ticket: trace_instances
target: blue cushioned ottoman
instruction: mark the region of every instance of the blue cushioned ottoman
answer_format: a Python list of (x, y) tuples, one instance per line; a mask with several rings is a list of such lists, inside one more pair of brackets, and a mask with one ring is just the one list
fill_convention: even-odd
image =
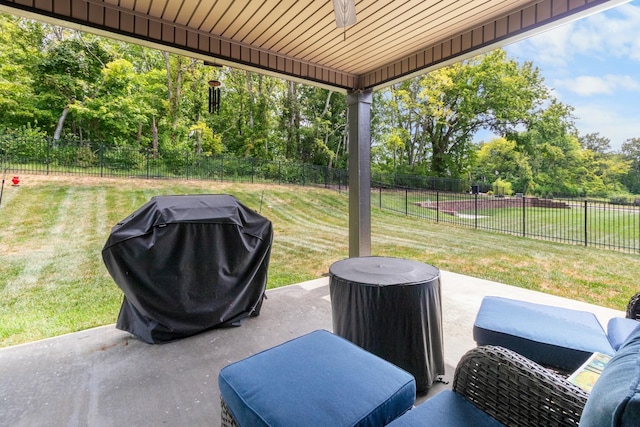
[(416, 385), (412, 375), (390, 363), (327, 331), (319, 330), (287, 342), (227, 366), (220, 371), (218, 381), (224, 410), (224, 404), (239, 426), (381, 426), (387, 424), (411, 408), (415, 401)]
[(505, 347), (517, 352), (532, 360), (544, 365), (558, 368), (567, 371), (576, 370), (594, 351), (611, 355), (615, 353), (602, 326), (593, 313), (497, 297), (484, 297), (474, 324), (473, 335), (478, 345), (495, 345)]

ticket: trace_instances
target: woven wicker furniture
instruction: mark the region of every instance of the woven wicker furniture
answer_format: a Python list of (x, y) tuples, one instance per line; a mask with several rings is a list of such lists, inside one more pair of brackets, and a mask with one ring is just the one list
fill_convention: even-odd
[[(587, 393), (569, 382), (565, 378), (510, 350), (494, 346), (475, 347), (464, 355), (456, 367), (452, 390), (440, 393), (391, 423), (389, 427), (416, 426), (496, 426), (502, 425), (539, 427), (544, 426), (577, 426), (584, 406), (588, 397)], [(442, 407), (451, 408), (443, 413)]]
[(392, 422), (389, 427), (439, 426), (448, 427), (548, 426), (613, 427), (640, 427), (640, 324), (630, 334), (606, 366), (589, 394), (571, 383), (563, 377), (510, 350), (494, 346), (477, 347), (463, 356), (456, 369), (452, 390), (442, 392)]
[(626, 317), (630, 319), (634, 319), (635, 320), (640, 321), (640, 291), (631, 298), (627, 306), (626, 313)]

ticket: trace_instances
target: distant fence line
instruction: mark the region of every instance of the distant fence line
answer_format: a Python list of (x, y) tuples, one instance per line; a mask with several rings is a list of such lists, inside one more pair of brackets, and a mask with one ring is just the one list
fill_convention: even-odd
[[(533, 197), (506, 197), (470, 193), (471, 184), (464, 180), (409, 175), (373, 173), (371, 178), (372, 206), (406, 215), (434, 221), (527, 237), (636, 253), (640, 251), (640, 207), (580, 199), (541, 199)], [(112, 147), (99, 143), (71, 141), (53, 141), (49, 138), (19, 138), (9, 135), (0, 135), (0, 168), (2, 172), (107, 177), (120, 177), (150, 179), (179, 179), (257, 183), (263, 182), (309, 186), (322, 186), (348, 192), (348, 170), (299, 163), (227, 156), (212, 156), (179, 150), (154, 152), (148, 149), (135, 150), (129, 147)]]
[(409, 216), (440, 222), (451, 223), (456, 225), (532, 238), (636, 253), (640, 252), (640, 206), (620, 205), (585, 199), (543, 199), (525, 196), (513, 197), (495, 196), (484, 194), (457, 193), (398, 187), (394, 188), (384, 185), (372, 184), (372, 205)]

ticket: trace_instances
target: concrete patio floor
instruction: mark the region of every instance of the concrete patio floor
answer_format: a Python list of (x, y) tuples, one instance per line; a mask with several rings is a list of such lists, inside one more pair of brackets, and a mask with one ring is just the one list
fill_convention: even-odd
[[(220, 408), (217, 375), (220, 369), (230, 363), (316, 329), (332, 330), (328, 278), (324, 278), (267, 291), (267, 297), (259, 317), (247, 319), (242, 327), (214, 330), (175, 342), (161, 345), (148, 345), (110, 325), (22, 345), (0, 349), (0, 426), (217, 426), (220, 422)], [(446, 368), (445, 381), (452, 380), (455, 365), (464, 353), (475, 346), (472, 336), (473, 322), (483, 296), (494, 295), (594, 312), (605, 327), (609, 317), (624, 316), (622, 312), (441, 270), (445, 354)], [(451, 385), (437, 383), (422, 400)]]

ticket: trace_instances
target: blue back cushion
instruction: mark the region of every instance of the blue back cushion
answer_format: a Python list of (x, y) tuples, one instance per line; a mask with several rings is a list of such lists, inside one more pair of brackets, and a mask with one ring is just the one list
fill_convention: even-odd
[(632, 333), (617, 353), (610, 361), (597, 381), (589, 397), (580, 421), (580, 427), (636, 427), (640, 425), (640, 325)]
[(619, 317), (615, 317), (610, 319), (607, 326), (607, 334), (612, 347), (617, 351), (627, 340), (629, 336), (640, 324), (637, 320), (633, 319)]
[(400, 368), (327, 331), (319, 330), (287, 342), (227, 366), (219, 372), (219, 386), (222, 397), (240, 426), (384, 426), (411, 408), (415, 400), (416, 386), (413, 376)]
[(614, 351), (604, 330), (596, 317), (593, 313), (505, 298), (487, 296), (483, 300), (475, 321), (473, 331), (474, 338), (478, 345), (495, 345), (505, 347), (541, 364), (553, 366), (569, 371), (577, 369), (592, 353), (597, 352), (613, 355)]

